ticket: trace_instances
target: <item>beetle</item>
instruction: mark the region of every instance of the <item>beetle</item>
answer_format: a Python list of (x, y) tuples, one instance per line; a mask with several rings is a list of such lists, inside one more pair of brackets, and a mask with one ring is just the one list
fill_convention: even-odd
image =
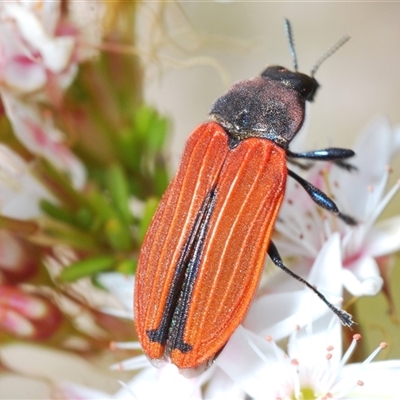
[(312, 102), (319, 85), (314, 76), (320, 64), (348, 40), (347, 36), (343, 38), (317, 61), (309, 75), (298, 72), (296, 54), (294, 48), (290, 24), (286, 19), (285, 23), (294, 65), (294, 72), (278, 65), (267, 67), (260, 76), (234, 84), (225, 94), (214, 102), (210, 110), (211, 121), (204, 123), (194, 130), (187, 142), (179, 169), (162, 198), (146, 234), (140, 253), (135, 283), (134, 307), (136, 328), (139, 340), (146, 355), (156, 365), (165, 360), (172, 362), (181, 370), (201, 372), (211, 364), (245, 316), (258, 285), (267, 253), (277, 266), (313, 290), (341, 320), (343, 325), (351, 327), (353, 323), (351, 315), (333, 305), (315, 288), (285, 266), (271, 238), (275, 222), (284, 196), (287, 176), (294, 178), (307, 192), (315, 203), (333, 213), (350, 225), (357, 223), (353, 218), (340, 212), (334, 202), (326, 195), (287, 167), (287, 160), (297, 163), (296, 159), (332, 161), (347, 169), (352, 168), (344, 160), (354, 156), (353, 150), (335, 148), (299, 153), (289, 151), (289, 143), (304, 124), (306, 100)]

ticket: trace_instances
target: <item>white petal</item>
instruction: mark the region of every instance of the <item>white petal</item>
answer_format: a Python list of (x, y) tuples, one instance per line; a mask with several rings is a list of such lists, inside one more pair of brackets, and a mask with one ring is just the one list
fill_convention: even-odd
[(295, 292), (282, 293), (267, 295), (256, 300), (252, 305), (250, 310), (243, 323), (246, 328), (261, 335), (271, 335), (275, 340), (279, 340), (290, 335), (297, 325), (303, 326), (325, 314), (327, 308), (309, 289)]
[(400, 360), (389, 360), (370, 363), (368, 365), (362, 366), (359, 364), (352, 364), (346, 365), (343, 369), (343, 377), (354, 376), (355, 381), (360, 380), (365, 384), (362, 386), (357, 385), (351, 392), (351, 398), (356, 398), (365, 399), (369, 398), (374, 399), (390, 399), (397, 400), (399, 397)]
[[(338, 367), (342, 354), (342, 326), (338, 318), (327, 311), (324, 316), (303, 329), (294, 332), (289, 339), (288, 348), (288, 354), (291, 359), (295, 358), (302, 361), (302, 369), (311, 370), (319, 370), (323, 371), (329, 368), (334, 372)], [(334, 348), (331, 352), (332, 357), (327, 365), (326, 358), (328, 345)]]
[(369, 233), (366, 239), (367, 243), (365, 247), (367, 252), (373, 257), (377, 257), (393, 253), (400, 250), (400, 216), (397, 216), (378, 223)]
[(342, 268), (340, 241), (339, 233), (334, 233), (323, 246), (315, 261), (308, 278), (309, 283), (314, 284), (318, 289), (323, 291), (328, 294), (338, 296), (338, 297), (342, 296), (342, 282), (340, 276), (340, 272)]
[[(326, 313), (327, 307), (308, 287), (300, 290), (290, 292), (267, 294), (256, 299), (253, 303), (243, 323), (246, 328), (254, 332), (264, 335), (271, 335), (275, 340), (279, 340), (291, 334), (296, 325), (303, 326), (320, 317)], [(321, 250), (315, 261), (308, 278), (309, 283), (314, 285), (327, 296), (330, 301), (337, 302), (342, 295), (341, 266), (341, 261), (339, 235), (335, 233), (325, 244)], [(299, 283), (299, 287), (304, 286)]]
[(350, 269), (344, 268), (342, 272), (343, 285), (352, 295), (357, 297), (366, 295), (367, 296), (372, 296), (376, 294), (380, 291), (383, 284), (383, 280), (380, 275), (377, 265), (374, 259), (370, 257), (363, 257), (357, 264)]
[(231, 379), (219, 368), (215, 368), (210, 380), (207, 383), (206, 387), (204, 391), (204, 399), (211, 400), (246, 400), (246, 395), (242, 389)]
[(6, 146), (0, 144), (0, 205), (1, 213), (6, 216), (21, 219), (35, 218), (41, 214), (39, 204), (39, 200), (44, 199), (50, 200), (54, 202), (55, 200), (50, 194), (33, 176), (30, 172), (29, 167), (21, 157)]
[[(372, 204), (375, 204), (378, 197), (378, 185), (382, 180), (382, 176), (386, 170), (386, 166), (390, 163), (393, 151), (395, 136), (388, 120), (381, 116), (371, 123), (363, 132), (354, 148), (356, 155), (350, 162), (358, 167), (359, 172), (351, 173), (335, 168), (331, 172), (331, 180), (339, 185), (338, 189), (334, 190), (335, 198), (337, 196), (339, 205), (346, 204), (347, 201), (351, 206), (351, 213), (360, 220), (363, 220), (367, 212), (366, 208), (368, 203), (373, 210)], [(369, 186), (377, 190), (372, 193), (368, 191)], [(372, 197), (375, 201), (370, 201)]]
[[(182, 376), (174, 365), (168, 364), (164, 367), (159, 369), (153, 368), (148, 368), (139, 373), (134, 379), (129, 382), (128, 387), (137, 399), (144, 400), (172, 399), (177, 400), (192, 400), (201, 399), (200, 387), (201, 377), (192, 379), (188, 379)], [(117, 393), (115, 398), (119, 398)]]
[(97, 278), (101, 284), (103, 286), (118, 300), (121, 305), (123, 305), (124, 309), (132, 313), (133, 317), (133, 304), (134, 282), (134, 277), (129, 275), (125, 275), (117, 272), (113, 272), (109, 273), (105, 273), (101, 274)]
[(240, 326), (234, 333), (215, 363), (219, 367), (248, 394), (251, 398), (264, 399), (274, 399), (278, 397), (277, 388), (284, 387), (286, 382), (287, 376), (286, 366), (283, 361), (285, 357), (284, 353), (266, 340), (253, 334), (247, 330)]

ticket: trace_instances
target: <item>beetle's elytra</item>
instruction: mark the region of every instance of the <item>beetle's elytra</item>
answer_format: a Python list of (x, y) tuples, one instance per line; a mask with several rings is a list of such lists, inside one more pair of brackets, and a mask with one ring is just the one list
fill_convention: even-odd
[(182, 370), (202, 370), (209, 365), (244, 318), (256, 290), (267, 252), (275, 264), (308, 286), (338, 315), (344, 325), (351, 326), (353, 322), (350, 315), (330, 304), (321, 293), (285, 267), (271, 239), (273, 228), (283, 199), (288, 174), (299, 182), (318, 205), (332, 212), (349, 224), (356, 223), (352, 218), (340, 212), (329, 197), (287, 168), (287, 160), (299, 158), (337, 162), (355, 155), (351, 150), (332, 148), (302, 153), (292, 153), (288, 145), (304, 123), (306, 101), (312, 101), (319, 86), (314, 76), (317, 66), (348, 39), (343, 39), (320, 59), (309, 76), (298, 72), (289, 22), (286, 22), (291, 49), (294, 56), (295, 72), (276, 65), (266, 68), (259, 77), (237, 83), (212, 105), (210, 114), (212, 121), (201, 124), (189, 137), (179, 169), (161, 200), (147, 233), (141, 250), (135, 284), (135, 322), (139, 339), (145, 353), (152, 360), (168, 360)]

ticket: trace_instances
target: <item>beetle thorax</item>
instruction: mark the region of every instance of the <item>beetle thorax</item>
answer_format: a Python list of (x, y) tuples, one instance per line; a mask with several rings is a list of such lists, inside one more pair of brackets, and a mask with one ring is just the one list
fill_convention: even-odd
[(229, 91), (215, 101), (211, 108), (210, 115), (227, 130), (234, 141), (240, 141), (250, 137), (262, 137), (273, 141), (281, 147), (286, 148), (295, 135), (300, 129), (303, 123), (305, 115), (305, 100), (312, 100), (306, 96), (311, 93), (305, 93), (296, 86), (292, 85), (291, 77), (298, 74), (301, 79), (305, 78), (313, 79), (305, 75), (288, 71), (283, 76), (277, 68), (283, 67), (270, 67), (264, 71), (263, 76), (240, 82), (232, 86)]

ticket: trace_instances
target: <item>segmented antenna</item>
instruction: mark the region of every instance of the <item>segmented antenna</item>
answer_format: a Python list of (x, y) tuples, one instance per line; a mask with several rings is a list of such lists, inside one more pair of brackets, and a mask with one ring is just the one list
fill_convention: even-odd
[(292, 57), (294, 69), (297, 73), (298, 70), (298, 66), (297, 57), (294, 45), (293, 36), (290, 22), (289, 20), (285, 18), (285, 28), (289, 44), (290, 50)]
[(350, 35), (345, 35), (325, 53), (317, 60), (311, 70), (310, 75), (313, 78), (315, 74), (318, 69), (322, 63), (334, 53), (341, 47), (350, 39)]

